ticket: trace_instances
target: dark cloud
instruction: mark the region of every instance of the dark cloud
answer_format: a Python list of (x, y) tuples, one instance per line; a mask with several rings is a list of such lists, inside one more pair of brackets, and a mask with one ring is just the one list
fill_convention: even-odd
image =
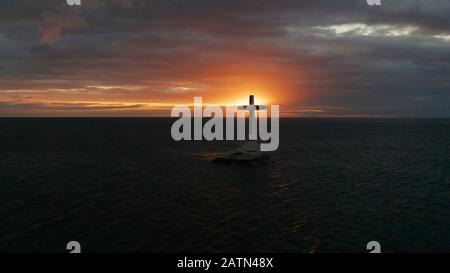
[[(238, 82), (255, 81), (272, 77), (284, 91), (286, 112), (302, 115), (335, 115), (450, 116), (450, 0), (401, 0), (383, 1), (382, 7), (369, 7), (364, 0), (317, 1), (276, 0), (83, 0), (83, 7), (68, 7), (63, 0), (2, 0), (0, 4), (0, 101), (4, 101), (0, 113), (12, 107), (42, 110), (41, 104), (10, 104), (11, 96), (27, 97), (32, 93), (35, 100), (70, 98), (76, 101), (100, 100), (109, 101), (146, 101), (150, 102), (222, 91), (222, 87)], [(60, 105), (61, 110), (75, 111), (85, 106)], [(192, 92), (180, 92), (180, 85), (186, 85)]]
[(77, 111), (94, 110), (114, 110), (131, 109), (135, 109), (144, 107), (144, 105), (135, 104), (133, 105), (108, 105), (88, 103), (51, 103), (47, 104), (39, 103), (14, 102), (13, 102), (9, 102), (5, 103), (0, 103), (0, 109), (25, 110), (49, 110), (58, 111), (60, 110), (67, 111), (73, 110)]

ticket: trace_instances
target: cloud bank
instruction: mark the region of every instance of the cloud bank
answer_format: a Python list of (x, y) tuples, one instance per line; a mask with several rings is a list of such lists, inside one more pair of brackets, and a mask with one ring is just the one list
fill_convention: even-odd
[(156, 0), (152, 1), (132, 0), (83, 0), (83, 7), (68, 7), (64, 1), (2, 0), (0, 4), (0, 116), (80, 115), (164, 115), (167, 105), (192, 101), (192, 97), (200, 95), (212, 103), (221, 103), (254, 90), (275, 103), (280, 103), (282, 112), (290, 116), (363, 116), (450, 117), (450, 2), (446, 0), (401, 0), (383, 1), (382, 7), (369, 7), (364, 0), (317, 1), (283, 0)]

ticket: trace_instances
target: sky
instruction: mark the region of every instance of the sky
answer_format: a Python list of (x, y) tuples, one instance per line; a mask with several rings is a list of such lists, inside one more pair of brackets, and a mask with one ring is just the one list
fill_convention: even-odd
[(450, 117), (450, 0), (382, 0), (382, 6), (370, 6), (363, 0), (113, 0), (82, 0), (81, 7), (69, 7), (64, 0), (0, 0), (0, 117), (44, 117), (49, 116), (72, 117), (101, 116), (169, 116), (171, 107), (178, 104), (191, 105), (195, 96), (202, 96), (205, 104), (234, 105), (246, 103), (249, 95), (254, 94), (258, 104), (280, 104), (281, 116), (310, 117)]

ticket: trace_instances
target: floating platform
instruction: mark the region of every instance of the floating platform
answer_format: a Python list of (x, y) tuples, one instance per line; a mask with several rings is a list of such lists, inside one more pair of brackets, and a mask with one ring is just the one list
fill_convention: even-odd
[(212, 163), (221, 163), (246, 162), (250, 162), (266, 158), (270, 156), (271, 152), (264, 152), (260, 151), (260, 146), (258, 142), (254, 141), (250, 141), (245, 143), (242, 147), (234, 150), (216, 154), (216, 156)]

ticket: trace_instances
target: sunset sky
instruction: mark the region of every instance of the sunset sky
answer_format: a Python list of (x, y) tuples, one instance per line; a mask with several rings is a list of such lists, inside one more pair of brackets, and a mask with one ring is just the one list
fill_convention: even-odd
[(203, 96), (203, 101), (208, 104), (233, 105), (247, 102), (249, 93), (256, 95), (256, 102), (263, 104), (280, 104), (282, 116), (317, 117), (450, 117), (450, 0), (384, 0), (381, 7), (369, 7), (364, 0), (309, 0), (150, 0), (83, 0), (82, 7), (68, 7), (64, 0), (0, 0), (0, 117), (25, 116), (168, 116), (174, 104), (193, 104), (193, 96)]

